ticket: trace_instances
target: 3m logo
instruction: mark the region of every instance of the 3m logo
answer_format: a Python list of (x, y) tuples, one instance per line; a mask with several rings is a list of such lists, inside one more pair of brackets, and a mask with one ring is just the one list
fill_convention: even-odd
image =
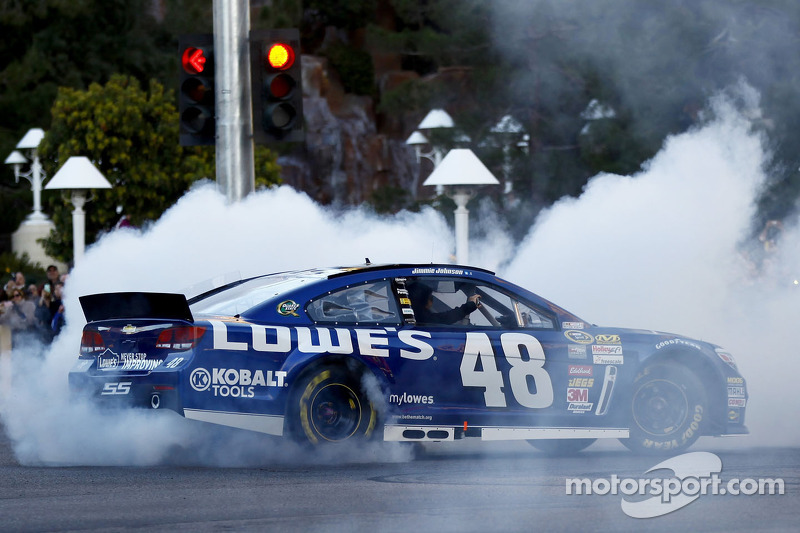
[(588, 388), (567, 388), (567, 401), (572, 402), (588, 402)]

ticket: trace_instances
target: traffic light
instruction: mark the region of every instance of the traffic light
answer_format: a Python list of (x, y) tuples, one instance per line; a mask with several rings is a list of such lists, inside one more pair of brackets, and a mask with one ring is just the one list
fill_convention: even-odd
[(302, 79), (299, 30), (294, 29), (251, 30), (251, 56), (254, 141), (258, 143), (285, 142), (303, 141), (304, 137), (302, 97)]
[(180, 146), (208, 145), (215, 145), (215, 106), (214, 81), (213, 34), (181, 35), (179, 39), (180, 71), (179, 110), (180, 116)]

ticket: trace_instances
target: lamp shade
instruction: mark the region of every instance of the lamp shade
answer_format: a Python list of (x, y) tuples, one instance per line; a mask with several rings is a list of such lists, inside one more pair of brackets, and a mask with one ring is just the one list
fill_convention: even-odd
[(14, 149), (4, 161), (5, 164), (24, 164), (28, 162), (27, 158), (18, 151)]
[(45, 134), (44, 130), (40, 128), (31, 128), (19, 142), (15, 148), (22, 149), (33, 149), (38, 147)]
[(452, 149), (425, 181), (422, 185), (429, 186), (442, 185), (446, 186), (459, 185), (498, 185), (498, 181), (486, 167), (470, 149)]
[(44, 189), (108, 189), (113, 187), (102, 174), (90, 161), (86, 156), (74, 156), (69, 158), (65, 164), (61, 167), (47, 184)]
[(432, 109), (426, 116), (419, 125), (417, 129), (454, 128), (454, 122), (450, 115), (442, 109)]

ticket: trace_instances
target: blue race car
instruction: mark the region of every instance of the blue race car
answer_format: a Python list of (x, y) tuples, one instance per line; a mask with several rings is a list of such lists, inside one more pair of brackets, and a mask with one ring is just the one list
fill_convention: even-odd
[(673, 334), (595, 326), (552, 303), (485, 270), (455, 265), (367, 265), (276, 273), (228, 284), (187, 300), (183, 294), (115, 293), (89, 295), (80, 298), (86, 318), (78, 360), (68, 375), (72, 393), (92, 397), (102, 404), (173, 410), (187, 418), (322, 444), (377, 438), (387, 441), (442, 441), (474, 437), (489, 440), (523, 439), (548, 452), (578, 451), (599, 438), (618, 438), (633, 451), (674, 452), (687, 448), (701, 435), (743, 434), (748, 390), (731, 354), (717, 346)]

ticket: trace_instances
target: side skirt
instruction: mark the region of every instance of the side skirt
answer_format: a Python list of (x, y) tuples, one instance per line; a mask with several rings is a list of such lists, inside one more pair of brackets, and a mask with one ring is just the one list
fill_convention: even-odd
[(191, 419), (226, 426), (258, 432), (279, 436), (283, 436), (284, 417), (277, 415), (271, 415), (217, 411), (193, 409), (184, 408), (184, 415), (187, 419)]
[[(482, 427), (480, 431), (480, 439), (488, 441), (512, 440), (553, 439), (567, 439), (608, 438), (612, 439), (629, 438), (629, 430), (625, 428), (527, 428), (505, 427)], [(415, 441), (419, 442), (450, 441), (462, 438), (464, 434), (460, 427), (444, 426), (414, 426), (384, 425), (384, 441)], [(469, 428), (474, 431), (479, 428)]]

